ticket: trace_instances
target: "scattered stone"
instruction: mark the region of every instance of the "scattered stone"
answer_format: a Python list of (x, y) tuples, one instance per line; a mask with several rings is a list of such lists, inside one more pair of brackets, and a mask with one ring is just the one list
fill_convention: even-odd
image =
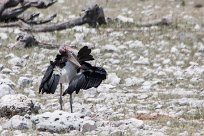
[(144, 79), (138, 78), (136, 77), (133, 77), (125, 79), (125, 85), (128, 86), (132, 86), (136, 85), (137, 86), (141, 85), (144, 81)]
[(121, 79), (115, 74), (117, 73), (109, 73), (107, 78), (105, 82), (110, 84), (114, 86), (118, 85), (119, 84)]
[(95, 122), (93, 121), (87, 121), (83, 123), (82, 126), (82, 131), (83, 133), (91, 131), (96, 129), (97, 127)]
[(15, 85), (10, 79), (6, 78), (0, 78), (0, 84), (5, 84), (11, 87), (12, 88), (14, 88)]
[(112, 32), (108, 35), (115, 38), (119, 37), (123, 37), (125, 35), (121, 32)]
[(133, 18), (126, 17), (121, 15), (119, 15), (119, 17), (118, 15), (116, 19), (121, 22), (124, 23), (133, 23), (134, 22)]
[(133, 128), (142, 129), (144, 126), (144, 122), (141, 120), (140, 120), (133, 118), (132, 118), (125, 120), (121, 120), (117, 122), (119, 124), (115, 125), (119, 127), (119, 128), (123, 129), (128, 128), (126, 127)]
[(1, 32), (0, 35), (0, 39), (4, 40), (8, 39), (8, 35), (5, 33)]
[(33, 80), (27, 77), (20, 77), (18, 81), (18, 84), (20, 88), (24, 88), (29, 86), (32, 85)]
[(29, 89), (25, 89), (24, 92), (28, 94), (28, 97), (35, 97), (36, 96), (33, 90)]
[(204, 6), (204, 2), (201, 0), (197, 0), (196, 2), (195, 0), (194, 7), (197, 8), (202, 8)]
[(15, 115), (22, 115), (22, 116), (28, 113), (29, 114), (34, 113), (38, 113), (39, 107), (34, 104), (31, 99), (30, 99), (26, 96), (21, 94), (18, 94), (14, 95), (7, 95), (3, 96), (0, 100), (0, 117), (7, 117), (9, 118)]
[(140, 91), (150, 91), (153, 86), (162, 82), (159, 80), (155, 80), (157, 81), (146, 81), (143, 83), (141, 88), (144, 89)]
[(135, 41), (130, 41), (125, 44), (128, 44), (129, 46), (129, 48), (136, 48), (137, 49), (144, 48), (144, 46), (142, 42), (143, 41), (139, 41), (137, 40)]
[(17, 115), (13, 116), (7, 123), (5, 123), (3, 127), (7, 129), (15, 129), (19, 130), (28, 129), (32, 128), (32, 124), (31, 120), (22, 116)]
[(27, 54), (22, 57), (22, 58), (28, 60), (30, 56)]
[(4, 130), (1, 132), (1, 136), (7, 136), (11, 135), (10, 131), (8, 130)]
[(95, 97), (97, 93), (97, 89), (95, 88), (91, 88), (87, 90), (83, 90), (84, 97), (85, 99), (88, 98), (94, 98)]
[(23, 67), (27, 64), (26, 63), (25, 59), (22, 59), (18, 57), (13, 57), (15, 58), (11, 58), (8, 62), (10, 64), (14, 66), (18, 66)]
[(180, 136), (188, 136), (190, 134), (186, 131), (183, 132), (177, 135)]
[(0, 84), (0, 98), (6, 95), (11, 94), (15, 94), (14, 90), (8, 85), (6, 84)]
[(133, 64), (142, 65), (149, 65), (150, 63), (148, 58), (145, 58), (141, 56), (140, 57), (138, 60), (134, 61), (133, 60)]
[(76, 33), (75, 36), (77, 42), (83, 42), (85, 37), (86, 36), (82, 33)]
[(65, 132), (69, 132), (73, 130), (78, 130), (78, 131), (82, 130), (84, 132), (92, 131), (92, 130), (96, 129), (96, 126), (94, 121), (87, 119), (84, 118), (84, 116), (78, 113), (71, 113), (55, 110), (57, 111), (52, 112), (48, 112), (34, 116), (31, 119), (35, 126), (37, 130), (42, 131), (56, 132), (59, 133)]
[(1, 72), (4, 74), (9, 74), (13, 71), (7, 68), (4, 68)]
[(104, 46), (103, 49), (107, 51), (113, 52), (117, 52), (119, 49), (114, 45), (108, 44)]

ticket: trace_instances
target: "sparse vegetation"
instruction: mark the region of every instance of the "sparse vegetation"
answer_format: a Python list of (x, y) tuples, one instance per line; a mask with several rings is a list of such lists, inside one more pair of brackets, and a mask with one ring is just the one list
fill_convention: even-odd
[[(203, 130), (204, 122), (204, 102), (201, 93), (204, 87), (203, 70), (204, 63), (203, 59), (204, 41), (204, 23), (203, 19), (204, 15), (204, 8), (195, 9), (191, 0), (182, 0), (178, 1), (166, 0), (162, 1), (154, 0), (121, 0), (117, 1), (111, 0), (106, 1), (102, 0), (97, 0), (98, 4), (103, 7), (107, 17), (115, 18), (119, 15), (123, 15), (132, 18), (138, 22), (146, 22), (167, 16), (171, 17), (173, 22), (170, 26), (140, 27), (135, 25), (114, 23), (95, 28), (91, 28), (87, 25), (83, 26), (85, 30), (81, 27), (64, 30), (59, 32), (45, 33), (33, 33), (37, 39), (52, 43), (71, 45), (79, 48), (88, 43), (94, 49), (99, 49), (92, 55), (97, 59), (96, 64), (104, 66), (109, 73), (115, 73), (122, 80), (112, 88), (108, 89), (100, 88), (97, 92), (94, 98), (84, 99), (84, 93), (80, 92), (80, 94), (74, 97), (78, 105), (82, 104), (97, 121), (102, 120), (113, 123), (118, 120), (132, 118), (133, 115), (144, 111), (146, 113), (136, 118), (144, 121), (144, 125), (148, 126), (149, 130), (138, 129), (137, 135), (153, 134), (158, 131), (167, 135), (176, 136), (184, 132), (190, 135), (197, 133), (204, 134)], [(18, 50), (7, 48), (7, 45), (15, 41), (15, 34), (10, 30), (0, 28), (0, 32), (6, 33), (9, 38), (2, 40), (0, 35), (0, 64), (4, 64), (4, 68), (8, 68), (12, 70), (14, 66), (8, 63), (9, 58), (5, 58), (6, 55), (13, 54), (20, 58), (27, 54), (29, 55), (26, 67), (20, 67), (17, 73), (10, 74), (8, 77), (17, 85), (20, 76), (24, 76), (29, 73), (31, 77), (36, 79), (41, 76), (46, 65), (53, 59), (57, 52), (57, 49), (46, 49), (34, 46), (30, 48)], [(59, 14), (54, 21), (61, 22), (65, 20), (69, 20), (73, 16), (78, 16), (80, 10), (87, 5), (93, 3), (86, 0), (64, 0), (63, 4), (59, 2), (47, 10), (41, 10), (44, 16), (57, 12)], [(50, 103), (58, 103), (58, 94), (54, 95), (38, 95), (38, 83), (34, 83), (32, 89), (36, 96), (36, 100), (45, 107), (41, 112), (57, 110), (56, 104), (50, 109), (46, 109)], [(125, 79), (132, 77), (141, 78), (145, 81), (136, 85), (126, 86)], [(103, 131), (103, 125), (98, 132), (88, 133), (77, 133), (77, 135), (90, 135), (96, 133), (96, 135), (104, 135), (106, 131), (112, 131), (112, 128)], [(114, 45), (117, 50), (108, 50), (103, 47), (108, 44)], [(126, 129), (121, 135), (134, 135), (133, 131)], [(39, 131), (32, 132), (31, 130), (26, 130), (21, 132), (27, 134), (33, 133), (41, 135)], [(23, 89), (17, 88), (16, 85), (15, 92), (26, 94)], [(65, 110), (69, 110), (67, 97), (65, 97)], [(113, 116), (109, 112), (124, 114), (124, 116)], [(195, 105), (198, 104), (199, 108), (187, 102), (195, 100)], [(125, 94), (137, 94), (133, 98)], [(29, 9), (28, 12), (31, 13), (37, 9)], [(15, 133), (11, 130), (8, 130), (9, 135)], [(75, 34), (83, 34), (83, 36), (79, 35), (78, 40)], [(3, 74), (0, 70), (0, 75)], [(111, 84), (105, 82), (104, 84)], [(122, 95), (127, 97), (120, 97)], [(83, 109), (77, 109), (79, 111)]]

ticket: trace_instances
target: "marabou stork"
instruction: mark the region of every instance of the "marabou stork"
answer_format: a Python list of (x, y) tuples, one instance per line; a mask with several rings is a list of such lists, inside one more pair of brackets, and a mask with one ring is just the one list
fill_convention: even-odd
[[(45, 92), (49, 94), (51, 93), (54, 94), (58, 84), (60, 84), (60, 99), (59, 97), (60, 108), (62, 111), (62, 96), (69, 94), (70, 96), (70, 103), (71, 113), (73, 112), (72, 103), (72, 94), (75, 90), (77, 95), (81, 89), (88, 89), (92, 87), (96, 88), (100, 85), (102, 81), (106, 79), (107, 73), (102, 67), (98, 67), (94, 66), (87, 62), (88, 61), (94, 60), (93, 56), (89, 53), (91, 53), (91, 49), (90, 49), (86, 46), (82, 47), (79, 51), (68, 46), (64, 46), (59, 49), (59, 53), (56, 57), (54, 61), (50, 61), (50, 65), (47, 69), (41, 82), (39, 89), (39, 93), (43, 93)], [(69, 84), (67, 89), (65, 90), (63, 94), (62, 93), (62, 84), (65, 83)]]

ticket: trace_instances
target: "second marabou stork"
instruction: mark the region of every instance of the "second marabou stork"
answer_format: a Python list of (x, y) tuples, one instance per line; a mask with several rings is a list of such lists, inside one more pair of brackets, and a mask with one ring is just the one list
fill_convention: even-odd
[[(60, 108), (62, 111), (62, 96), (69, 94), (70, 96), (70, 103), (71, 113), (73, 112), (72, 103), (72, 93), (75, 91), (77, 95), (81, 89), (88, 89), (93, 87), (97, 88), (101, 83), (102, 81), (106, 79), (107, 73), (102, 67), (99, 67), (93, 66), (89, 63), (86, 61), (90, 61), (94, 60), (93, 56), (91, 54), (91, 49), (90, 49), (86, 46), (82, 47), (79, 51), (68, 46), (64, 46), (59, 49), (59, 53), (56, 57), (54, 61), (50, 61), (50, 64), (45, 73), (40, 85), (39, 89), (39, 93), (43, 93), (54, 94), (57, 88), (58, 84), (60, 84), (60, 99), (59, 97)], [(68, 88), (63, 92), (62, 91), (62, 86), (63, 82), (68, 84)]]

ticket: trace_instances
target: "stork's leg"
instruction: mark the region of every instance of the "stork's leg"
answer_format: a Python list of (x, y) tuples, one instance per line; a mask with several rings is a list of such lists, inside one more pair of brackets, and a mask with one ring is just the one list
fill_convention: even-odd
[(62, 106), (63, 102), (62, 97), (62, 83), (60, 83), (60, 96), (59, 100), (60, 106), (60, 110), (62, 110)]
[(70, 94), (70, 103), (71, 113), (73, 113), (72, 100), (72, 94)]

